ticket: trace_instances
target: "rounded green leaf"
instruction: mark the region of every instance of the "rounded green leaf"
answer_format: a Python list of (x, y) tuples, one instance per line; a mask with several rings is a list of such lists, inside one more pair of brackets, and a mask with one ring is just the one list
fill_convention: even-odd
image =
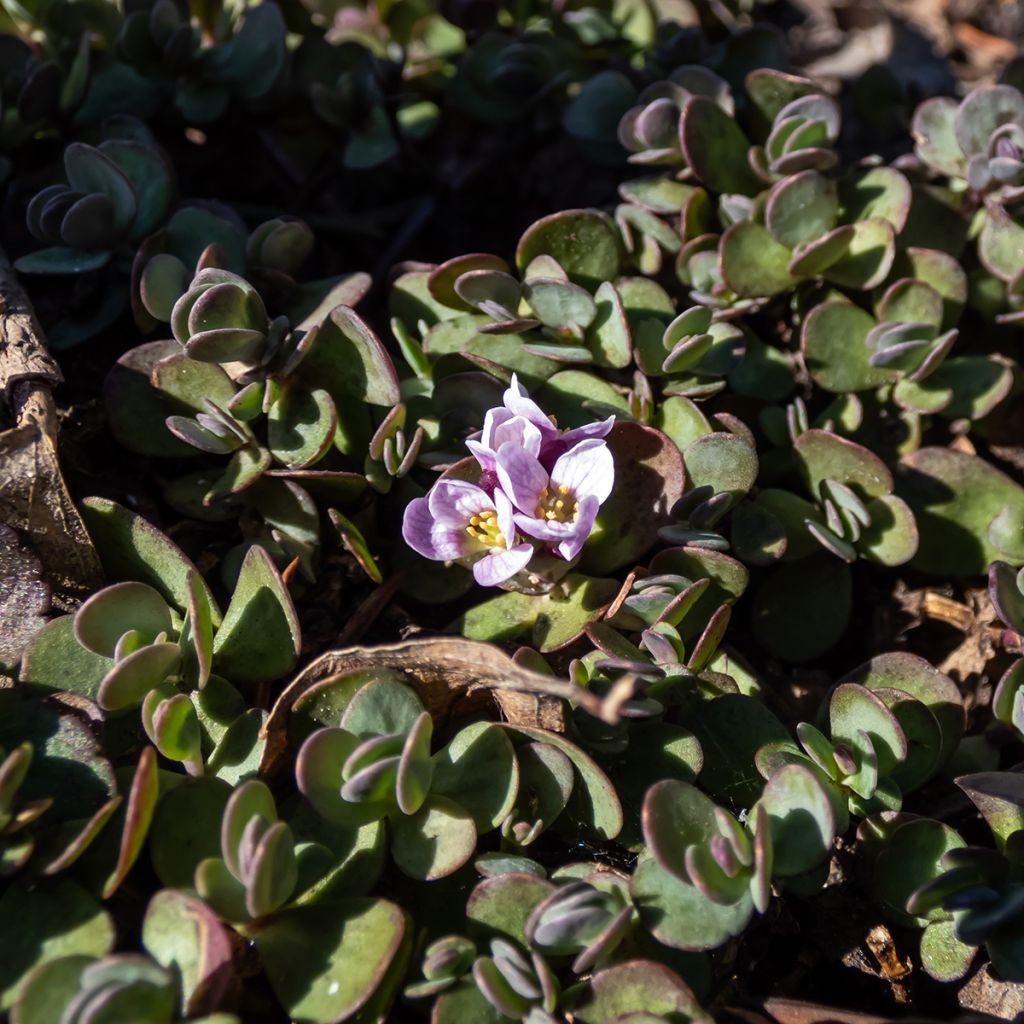
[(0, 944), (6, 953), (0, 965), (0, 1008), (9, 1009), (17, 997), (29, 972), (40, 965), (68, 956), (86, 955), (100, 958), (112, 950), (115, 938), (112, 918), (86, 890), (68, 879), (59, 878), (33, 883), (30, 887), (20, 882), (11, 883), (0, 899)]
[(868, 390), (878, 387), (892, 378), (891, 371), (870, 365), (869, 358), (871, 353), (865, 342), (868, 331), (875, 325), (874, 318), (853, 303), (835, 298), (815, 306), (804, 321), (801, 333), (801, 344), (807, 368), (816, 383), (825, 390), (836, 393)]
[(687, 163), (702, 184), (714, 192), (753, 195), (761, 189), (761, 183), (751, 169), (747, 159), (749, 143), (742, 131), (730, 115), (713, 100), (705, 96), (695, 95), (688, 99), (680, 117), (679, 128), (680, 143)]
[(186, 780), (162, 794), (157, 805), (150, 830), (149, 853), (157, 876), (167, 888), (188, 889), (192, 887), (196, 868), (203, 859), (219, 856), (221, 848), (221, 824), (225, 808), (232, 793), (231, 787), (221, 780), (209, 777), (200, 777)]
[(581, 1024), (613, 1024), (626, 1020), (643, 1024), (645, 1014), (650, 1014), (650, 1020), (673, 1020), (682, 1024), (692, 1022), (710, 1022), (710, 1018), (700, 1006), (690, 988), (669, 967), (655, 961), (637, 959), (600, 970), (591, 978), (582, 999), (573, 1009), (573, 1019)]
[(562, 211), (540, 219), (530, 226), (519, 240), (516, 252), (516, 264), (521, 273), (537, 256), (551, 256), (574, 282), (589, 289), (595, 289), (604, 281), (614, 281), (618, 275), (620, 263), (620, 244), (618, 234), (609, 217), (597, 210), (582, 209)]
[(824, 275), (828, 280), (843, 287), (858, 289), (871, 289), (882, 283), (890, 272), (895, 256), (895, 233), (892, 224), (888, 220), (877, 218), (861, 220), (854, 224), (854, 231), (843, 257), (829, 266)]
[(852, 581), (849, 567), (834, 556), (823, 553), (795, 562), (785, 564), (771, 571), (756, 593), (752, 613), (752, 626), (755, 639), (770, 653), (784, 660), (799, 662), (809, 661), (830, 649), (842, 636), (848, 624), (852, 606)]
[(775, 295), (793, 286), (796, 282), (789, 269), (791, 251), (778, 242), (765, 227), (752, 221), (740, 221), (730, 226), (722, 236), (720, 244), (721, 273), (725, 282), (738, 296), (751, 298)]
[(492, 722), (477, 722), (460, 729), (448, 744), (434, 755), (432, 792), (451, 798), (473, 817), (478, 832), (484, 832), (499, 826), (514, 806), (519, 787), (519, 765), (511, 743), (503, 730)]
[(772, 875), (787, 877), (803, 874), (820, 864), (830, 853), (836, 830), (836, 824), (829, 797), (815, 773), (799, 764), (790, 764), (773, 773), (766, 784), (759, 803), (766, 810), (772, 839), (773, 858)]
[(435, 880), (453, 873), (471, 858), (476, 848), (477, 832), (470, 814), (453, 801), (440, 795), (431, 795), (415, 814), (404, 816), (394, 816), (390, 821), (392, 857), (399, 868), (412, 878), (425, 881)]
[(899, 468), (896, 491), (913, 511), (920, 536), (919, 549), (911, 564), (917, 569), (947, 577), (979, 575), (986, 572), (988, 565), (1003, 555), (989, 540), (989, 525), (1006, 508), (1019, 521), (1024, 520), (1024, 488), (980, 457), (946, 448), (926, 447), (907, 456)]
[(166, 602), (158, 592), (146, 584), (134, 582), (125, 582), (107, 587), (90, 597), (75, 613), (75, 637), (89, 651), (107, 658), (113, 658), (118, 642), (126, 632), (136, 631), (142, 643), (150, 642), (161, 634), (169, 634), (172, 629), (171, 614)]
[(790, 251), (800, 245), (815, 241), (831, 231), (837, 221), (838, 205), (835, 184), (815, 170), (807, 170), (783, 179), (775, 185), (769, 193), (765, 209), (765, 224), (774, 239)]
[(705, 846), (718, 832), (714, 802), (692, 784), (676, 780), (668, 779), (656, 783), (648, 790), (643, 803), (642, 820), (644, 838), (650, 853), (662, 868), (684, 881), (688, 880), (684, 857), (687, 847), (695, 845)]
[(402, 908), (383, 899), (355, 898), (289, 909), (276, 915), (255, 931), (255, 944), (272, 989), (291, 1019), (320, 1024), (328, 1024), (349, 1019), (368, 1003), (387, 978), (392, 961), (398, 956), (409, 927)]
[(496, 936), (526, 945), (525, 931), (526, 923), (534, 908), (555, 891), (555, 886), (547, 880), (532, 873), (509, 872), (483, 879), (472, 891), (466, 905), (466, 917), (471, 935), (484, 942)]
[(754, 909), (749, 893), (732, 905), (711, 902), (695, 887), (661, 868), (653, 858), (648, 857), (641, 860), (634, 871), (630, 887), (632, 897), (644, 925), (659, 942), (676, 949), (695, 951), (715, 949), (742, 932), (751, 919)]
[(328, 392), (321, 388), (307, 389), (287, 385), (268, 413), (268, 443), (273, 456), (288, 468), (301, 469), (316, 463), (328, 450), (333, 442), (337, 425), (337, 415), (334, 402)]

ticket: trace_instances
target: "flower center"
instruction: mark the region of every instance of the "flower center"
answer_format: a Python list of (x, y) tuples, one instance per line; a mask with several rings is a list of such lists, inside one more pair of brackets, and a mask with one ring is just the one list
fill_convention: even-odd
[(546, 487), (540, 492), (539, 501), (535, 511), (535, 518), (562, 523), (575, 522), (579, 516), (578, 502), (570, 495), (568, 486), (563, 484), (553, 491)]
[(466, 534), (473, 539), (489, 547), (506, 547), (506, 542), (498, 524), (496, 510), (487, 510), (471, 517), (469, 524), (466, 528)]

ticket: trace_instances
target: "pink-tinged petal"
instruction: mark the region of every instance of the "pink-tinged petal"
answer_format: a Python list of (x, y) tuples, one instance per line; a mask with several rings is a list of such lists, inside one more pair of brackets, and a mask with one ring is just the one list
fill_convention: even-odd
[(603, 440), (596, 438), (582, 440), (570, 450), (559, 457), (551, 471), (551, 482), (553, 487), (566, 486), (578, 502), (587, 496), (594, 496), (601, 504), (610, 495), (614, 482), (614, 462), (611, 452)]
[(572, 536), (567, 538), (557, 546), (557, 553), (566, 560), (570, 561), (577, 557), (592, 531), (600, 503), (595, 497), (591, 496), (581, 500), (579, 506), (579, 516), (576, 524), (580, 529)]
[(441, 478), (435, 483), (427, 497), (430, 512), (434, 520), (445, 525), (465, 527), (472, 516), (493, 509), (493, 501), (480, 487), (462, 480)]
[(554, 438), (557, 434), (557, 428), (534, 401), (528, 397), (526, 389), (519, 384), (517, 376), (513, 375), (510, 387), (504, 392), (503, 399), (505, 408), (513, 413), (526, 419), (535, 424), (545, 438)]
[(536, 518), (520, 513), (515, 516), (515, 523), (522, 532), (536, 539), (553, 543), (561, 541), (578, 533), (582, 528), (579, 520), (566, 522)]
[(564, 432), (559, 439), (559, 443), (565, 443), (567, 449), (586, 438), (605, 438), (614, 426), (616, 418), (613, 414), (603, 421), (584, 425)]
[(506, 547), (515, 540), (514, 509), (507, 495), (500, 489), (496, 489), (494, 495), (494, 507), (496, 512), (499, 531), (505, 539)]
[(493, 471), (495, 467), (495, 454), (493, 450), (480, 442), (472, 440), (466, 440), (466, 446), (476, 459), (478, 463), (484, 471)]
[(527, 565), (535, 550), (528, 544), (521, 544), (509, 550), (496, 549), (474, 563), (472, 570), (476, 582), (483, 586), (495, 586), (513, 577)]
[(600, 504), (594, 496), (588, 496), (579, 501), (578, 516), (575, 521), (563, 522), (535, 518), (521, 514), (515, 516), (515, 523), (523, 533), (529, 536), (555, 546), (558, 554), (567, 560), (575, 558), (591, 533)]
[(428, 500), (424, 497), (415, 499), (407, 505), (403, 516), (402, 533), (405, 542), (415, 551), (424, 557), (431, 559), (437, 558), (432, 539), (432, 534), (435, 521), (429, 510)]
[(486, 413), (480, 439), (482, 444), (493, 451), (499, 446), (495, 442), (495, 431), (503, 424), (513, 418), (514, 414), (506, 408), (496, 408), (490, 410)]
[(438, 560), (451, 561), (464, 557), (478, 547), (479, 543), (468, 536), (464, 527), (456, 527), (435, 522), (430, 539), (435, 552), (434, 558)]
[(522, 511), (531, 513), (536, 509), (542, 491), (549, 483), (548, 475), (535, 456), (530, 454), (514, 443), (504, 443), (497, 452), (496, 469), (501, 488), (516, 507)]
[(504, 443), (515, 443), (535, 456), (539, 454), (542, 444), (542, 435), (540, 429), (531, 421), (521, 416), (512, 416), (507, 420), (494, 428), (491, 448), (496, 451)]

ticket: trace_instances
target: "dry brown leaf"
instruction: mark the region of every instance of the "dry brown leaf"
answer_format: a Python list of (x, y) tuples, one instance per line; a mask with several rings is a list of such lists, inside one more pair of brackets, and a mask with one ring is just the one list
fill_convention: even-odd
[(276, 700), (263, 731), (268, 740), (260, 772), (272, 775), (286, 752), (288, 719), (295, 701), (317, 684), (359, 671), (372, 670), (397, 671), (407, 675), (427, 709), (437, 722), (455, 713), (470, 713), (496, 702), (506, 720), (515, 725), (538, 727), (557, 732), (565, 731), (563, 701), (570, 698), (592, 713), (608, 720), (615, 720), (622, 702), (632, 694), (633, 687), (616, 687), (607, 700), (562, 679), (526, 670), (493, 645), (452, 637), (409, 640), (399, 644), (368, 647), (353, 647), (324, 653), (299, 674)]
[(27, 296), (7, 258), (0, 249), (0, 389), (15, 420), (15, 427), (0, 433), (0, 520), (23, 533), (32, 544), (54, 589), (55, 604), (68, 610), (100, 584), (101, 566), (85, 527), (64, 483), (57, 458), (55, 409), (49, 388), (62, 380), (60, 371), (46, 349), (44, 337)]

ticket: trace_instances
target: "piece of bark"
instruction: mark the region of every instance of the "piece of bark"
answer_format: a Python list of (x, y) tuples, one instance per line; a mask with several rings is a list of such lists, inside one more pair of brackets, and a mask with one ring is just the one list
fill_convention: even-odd
[(301, 672), (278, 697), (262, 730), (267, 740), (260, 773), (273, 775), (287, 751), (288, 718), (296, 701), (316, 685), (351, 673), (372, 670), (400, 672), (406, 676), (437, 723), (455, 714), (467, 714), (496, 704), (510, 724), (537, 727), (558, 732), (564, 731), (564, 700), (570, 699), (597, 716), (614, 721), (623, 702), (632, 694), (633, 682), (620, 680), (606, 700), (565, 680), (523, 669), (496, 646), (454, 637), (415, 639), (398, 644), (369, 647), (353, 647), (324, 653)]
[(18, 664), (23, 650), (34, 635), (45, 624), (51, 603), (51, 590), (43, 575), (42, 565), (34, 552), (22, 542), (16, 531), (0, 522), (0, 666), (12, 667)]
[(52, 387), (64, 381), (58, 365), (46, 349), (45, 339), (29, 300), (4, 252), (0, 248), (0, 390), (16, 420), (20, 420), (13, 391), (20, 384), (45, 384)]
[(50, 388), (63, 380), (58, 367), (46, 349), (44, 335), (36, 319), (29, 300), (5, 254), (0, 249), (0, 391), (15, 425), (0, 433), (0, 521), (22, 532), (39, 556), (54, 593), (54, 603), (68, 611), (100, 584), (103, 574), (97, 554), (63, 480), (57, 456), (57, 416)]

